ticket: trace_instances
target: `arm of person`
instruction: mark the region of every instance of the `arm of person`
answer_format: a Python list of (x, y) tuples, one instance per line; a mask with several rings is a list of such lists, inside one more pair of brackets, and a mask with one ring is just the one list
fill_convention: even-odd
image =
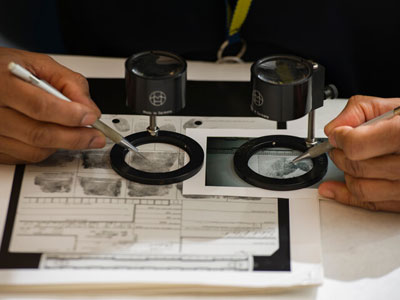
[(358, 127), (357, 126), (395, 108), (400, 105), (400, 98), (381, 98), (365, 96), (352, 96), (344, 110), (332, 121), (325, 128), (325, 132), (334, 148), (329, 154), (332, 161), (345, 173), (345, 183), (330, 181), (322, 183), (319, 187), (320, 195), (348, 205), (361, 207), (373, 210), (400, 212), (400, 116), (398, 116), (369, 125)]
[[(101, 112), (90, 98), (88, 83), (84, 77), (59, 64), (47, 55), (0, 47), (0, 163), (11, 164), (39, 162), (43, 160), (59, 149), (75, 149), (98, 148), (105, 147), (105, 137), (100, 131), (85, 127), (94, 123), (100, 117)], [(18, 63), (40, 78), (46, 81), (74, 102), (61, 101), (54, 96), (18, 78), (10, 73), (7, 66), (12, 61)]]

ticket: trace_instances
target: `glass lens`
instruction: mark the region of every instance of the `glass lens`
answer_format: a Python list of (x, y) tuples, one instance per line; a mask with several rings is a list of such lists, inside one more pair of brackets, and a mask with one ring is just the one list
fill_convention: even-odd
[(178, 169), (186, 165), (189, 161), (189, 157), (186, 152), (179, 148), (175, 146), (169, 144), (153, 143), (142, 145), (137, 147), (140, 152), (146, 159), (144, 159), (138, 155), (133, 154), (135, 153), (129, 152), (125, 157), (125, 162), (130, 166), (138, 170), (139, 170), (151, 173), (163, 173), (173, 171)]
[(301, 176), (310, 171), (313, 167), (313, 163), (311, 159), (305, 159), (294, 164), (292, 162), (293, 159), (303, 153), (299, 151), (287, 148), (266, 148), (258, 151), (249, 159), (248, 164), (249, 168), (260, 175), (271, 178), (284, 179), (292, 178)]
[(255, 71), (259, 79), (270, 83), (279, 85), (292, 84), (302, 81), (308, 78), (311, 74), (311, 70), (309, 65), (304, 62), (298, 60), (287, 58), (281, 57), (283, 58), (276, 58), (264, 61), (257, 65)]
[(184, 64), (177, 57), (171, 56), (161, 52), (147, 52), (133, 58), (130, 62), (132, 72), (140, 76), (144, 77), (155, 78), (159, 78), (172, 77), (182, 72), (184, 68)]

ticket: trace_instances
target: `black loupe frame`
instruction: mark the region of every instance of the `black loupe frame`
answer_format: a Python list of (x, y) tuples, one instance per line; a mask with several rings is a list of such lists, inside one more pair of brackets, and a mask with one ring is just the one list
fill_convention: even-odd
[[(275, 55), (260, 59), (253, 63), (251, 67), (252, 100), (250, 107), (253, 113), (263, 118), (280, 122), (284, 122), (300, 118), (323, 105), (324, 95), (325, 68), (321, 65), (299, 57), (291, 55)], [(299, 65), (306, 73), (303, 78), (293, 79), (293, 81), (288, 80), (280, 83), (269, 80), (261, 76), (264, 64), (272, 62), (276, 63), (280, 61), (290, 62), (294, 66)]]
[[(129, 166), (125, 161), (125, 157), (129, 150), (115, 144), (110, 153), (111, 166), (118, 174), (127, 179), (139, 183), (153, 185), (163, 185), (181, 182), (193, 176), (200, 171), (204, 160), (204, 152), (202, 148), (196, 141), (189, 137), (178, 133), (167, 131), (158, 130), (156, 123), (156, 116), (169, 114), (177, 112), (185, 107), (186, 75), (187, 65), (184, 59), (172, 53), (161, 51), (147, 51), (132, 55), (125, 61), (125, 76), (126, 92), (127, 96), (126, 103), (128, 107), (132, 108), (135, 113), (149, 115), (151, 123), (147, 131), (140, 132), (127, 136), (126, 139), (134, 146), (153, 143), (160, 143), (173, 145), (185, 151), (188, 155), (190, 159), (188, 163), (179, 169), (167, 172), (146, 172)], [(149, 76), (144, 73), (140, 74), (133, 72), (132, 68), (133, 62), (137, 59), (143, 58), (146, 60), (140, 62), (143, 70), (147, 68), (151, 69), (152, 63), (158, 68), (163, 64), (156, 64), (159, 57), (166, 57), (176, 62), (176, 72), (166, 72), (169, 70), (164, 68), (162, 75)], [(162, 93), (165, 99), (156, 105), (150, 101), (150, 95), (155, 92)]]
[(145, 130), (128, 136), (126, 138), (130, 143), (136, 147), (144, 144), (155, 143), (161, 143), (173, 145), (180, 148), (186, 152), (190, 159), (186, 165), (176, 170), (165, 172), (147, 172), (136, 169), (128, 165), (125, 161), (125, 156), (129, 153), (127, 149), (118, 145), (115, 145), (110, 152), (111, 164), (112, 168), (120, 175), (126, 179), (140, 183), (154, 185), (163, 185), (181, 182), (193, 176), (201, 169), (204, 159), (204, 152), (200, 145), (192, 139), (184, 135), (178, 133), (167, 131), (159, 131), (157, 136), (153, 136)]
[[(126, 104), (133, 112), (138, 114), (158, 116), (172, 114), (178, 112), (184, 108), (186, 104), (186, 89), (187, 63), (183, 58), (175, 54), (169, 52), (156, 50), (152, 50), (135, 54), (129, 57), (125, 63), (125, 76), (126, 98)], [(158, 57), (169, 58), (174, 61), (179, 65), (178, 71), (172, 75), (167, 73), (157, 76), (134, 72), (132, 68), (134, 64), (149, 64)], [(149, 100), (150, 93), (160, 91), (165, 94), (167, 100), (161, 105), (153, 106)], [(144, 59), (144, 63), (139, 61)], [(158, 64), (160, 67), (162, 64)]]
[(251, 185), (265, 189), (283, 191), (289, 191), (307, 187), (316, 183), (322, 179), (327, 172), (328, 160), (326, 154), (324, 154), (312, 159), (313, 167), (309, 172), (297, 177), (282, 179), (267, 177), (259, 174), (252, 170), (248, 165), (249, 159), (258, 151), (267, 148), (287, 148), (304, 152), (308, 149), (304, 139), (299, 137), (282, 135), (272, 135), (253, 139), (241, 146), (234, 154), (234, 169), (239, 177)]

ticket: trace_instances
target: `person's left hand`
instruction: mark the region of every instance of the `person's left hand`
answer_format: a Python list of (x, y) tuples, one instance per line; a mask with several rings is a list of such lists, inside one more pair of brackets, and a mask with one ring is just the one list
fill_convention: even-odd
[(322, 183), (319, 187), (319, 194), (325, 197), (333, 199), (344, 204), (366, 208), (372, 210), (378, 210), (400, 212), (400, 116), (398, 116), (369, 125), (357, 127), (359, 125), (388, 111), (400, 105), (400, 98), (389, 99), (363, 96), (352, 96), (343, 112), (325, 127), (325, 132), (330, 142), (335, 148), (329, 152), (330, 157), (339, 169), (343, 170), (345, 177), (345, 183), (332, 181)]

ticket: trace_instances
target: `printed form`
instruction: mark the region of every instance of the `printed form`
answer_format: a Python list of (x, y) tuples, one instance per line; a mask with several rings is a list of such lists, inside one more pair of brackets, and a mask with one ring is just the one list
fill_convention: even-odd
[[(280, 206), (290, 200), (273, 197), (247, 197), (216, 195), (182, 195), (182, 183), (158, 186), (135, 183), (122, 178), (111, 169), (108, 153), (114, 144), (110, 143), (104, 149), (81, 151), (61, 150), (42, 163), (25, 166), (11, 237), (8, 249), (9, 253), (40, 253), (39, 269), (86, 269), (167, 270), (252, 272), (256, 271), (297, 271), (297, 266), (291, 260), (298, 257), (295, 242), (300, 239), (289, 237), (289, 207)], [(273, 128), (274, 123), (258, 118), (214, 118), (164, 117), (159, 120), (160, 129), (184, 133), (185, 129), (198, 127), (209, 128), (225, 127), (234, 128)], [(184, 151), (162, 143), (139, 146), (142, 154), (149, 158), (149, 170), (163, 168), (167, 171), (184, 166)], [(148, 120), (142, 117), (104, 115), (101, 119), (125, 135), (145, 130)], [(127, 156), (127, 162), (133, 165), (142, 164), (139, 156)], [(310, 279), (310, 274), (304, 275), (313, 283), (321, 281), (320, 271), (317, 277)], [(316, 251), (318, 264), (320, 252)]]

